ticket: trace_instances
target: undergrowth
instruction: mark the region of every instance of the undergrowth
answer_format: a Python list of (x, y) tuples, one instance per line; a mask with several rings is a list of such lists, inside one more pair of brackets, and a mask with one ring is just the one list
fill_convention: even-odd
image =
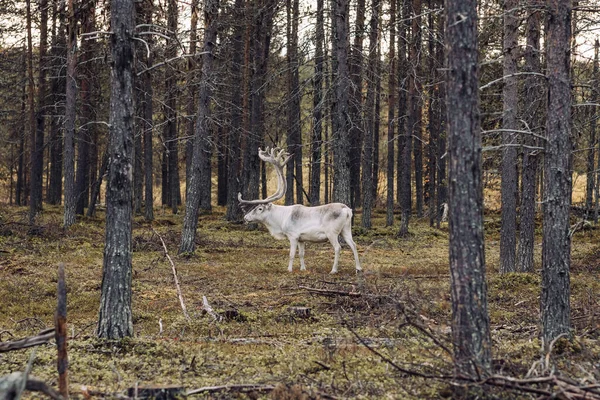
[[(451, 375), (451, 303), (449, 285), (447, 225), (439, 229), (428, 227), (428, 220), (414, 220), (408, 238), (396, 238), (397, 226), (384, 227), (384, 213), (374, 213), (373, 230), (353, 229), (364, 273), (356, 275), (351, 251), (343, 244), (339, 275), (329, 275), (334, 251), (326, 244), (308, 244), (306, 250), (307, 272), (300, 272), (297, 258), (294, 273), (287, 273), (288, 242), (274, 240), (264, 229), (251, 230), (245, 225), (225, 222), (223, 208), (200, 217), (196, 252), (190, 256), (177, 256), (182, 216), (163, 214), (150, 224), (136, 217), (133, 230), (133, 312), (135, 337), (117, 342), (98, 340), (94, 333), (100, 298), (104, 233), (102, 212), (95, 218), (83, 218), (66, 232), (60, 226), (61, 208), (46, 207), (35, 235), (29, 235), (25, 209), (3, 207), (0, 218), (0, 342), (35, 334), (52, 325), (56, 298), (57, 263), (65, 263), (67, 277), (70, 374), (71, 393), (76, 397), (91, 389), (105, 393), (120, 393), (136, 385), (179, 385), (190, 389), (216, 385), (239, 384), (275, 385), (271, 392), (213, 393), (212, 398), (408, 398), (439, 398), (453, 396), (446, 380), (422, 378), (399, 370), (397, 366), (429, 376)], [(498, 245), (497, 215), (486, 217), (486, 247), (489, 311), (492, 329), (494, 372), (519, 377), (536, 372), (531, 368), (541, 356), (539, 338), (539, 270), (532, 274), (498, 274)], [(553, 365), (575, 379), (599, 379), (598, 306), (600, 254), (596, 229), (575, 233), (573, 244), (572, 297), (574, 340), (556, 347), (552, 355)], [(32, 374), (54, 385), (56, 350), (51, 344), (37, 348)], [(0, 376), (24, 369), (31, 349), (0, 354)], [(180, 308), (170, 265), (165, 257), (161, 242), (154, 230), (161, 236), (174, 260), (191, 321), (185, 319)], [(493, 398), (529, 397), (497, 387), (479, 396)], [(203, 295), (215, 311), (224, 318), (219, 322), (203, 310)], [(537, 238), (535, 260), (539, 269), (541, 246)], [(309, 308), (308, 316), (294, 314), (297, 307)]]

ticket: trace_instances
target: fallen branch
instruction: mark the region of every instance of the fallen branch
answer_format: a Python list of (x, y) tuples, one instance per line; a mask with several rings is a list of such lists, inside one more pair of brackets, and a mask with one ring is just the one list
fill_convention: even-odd
[(1, 377), (0, 378), (0, 398), (13, 398), (11, 395), (18, 389), (15, 387), (25, 384), (24, 389), (28, 391), (34, 391), (41, 392), (53, 399), (58, 400), (63, 400), (59, 393), (42, 381), (32, 377), (27, 377), (24, 382), (24, 372), (14, 372), (14, 373)]
[(264, 392), (273, 391), (276, 387), (272, 385), (248, 384), (235, 384), (233, 385), (209, 386), (191, 390), (186, 393), (187, 396), (198, 394), (207, 393), (213, 393), (225, 391), (245, 392), (260, 391)]
[(336, 290), (332, 290), (313, 288), (305, 286), (299, 286), (300, 289), (303, 289), (308, 291), (309, 292), (321, 295), (332, 296), (342, 296), (357, 297), (361, 297), (363, 293), (357, 292), (347, 292)]
[(37, 335), (24, 338), (19, 340), (4, 342), (0, 343), (0, 353), (22, 349), (40, 345), (44, 344), (54, 338), (55, 334), (55, 328), (49, 328), (42, 331)]
[(177, 292), (182, 310), (185, 317), (189, 322), (191, 319), (187, 311), (183, 298), (182, 292), (179, 283), (178, 279), (175, 265), (172, 259), (169, 254), (165, 243), (162, 237), (151, 227), (153, 232), (161, 241), (165, 256), (169, 261), (171, 265)]

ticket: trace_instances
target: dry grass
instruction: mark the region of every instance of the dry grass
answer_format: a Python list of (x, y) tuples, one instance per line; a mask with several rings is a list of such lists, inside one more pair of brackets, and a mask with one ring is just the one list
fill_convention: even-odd
[[(254, 230), (224, 221), (222, 208), (200, 219), (197, 252), (192, 258), (176, 257), (182, 216), (160, 215), (151, 226), (163, 237), (177, 266), (181, 287), (193, 322), (187, 323), (180, 310), (170, 268), (158, 239), (145, 221), (136, 218), (133, 235), (133, 305), (135, 337), (119, 343), (100, 341), (93, 336), (100, 296), (103, 243), (103, 217), (82, 220), (65, 234), (60, 227), (60, 209), (47, 207), (42, 217), (40, 235), (28, 237), (24, 209), (4, 208), (0, 212), (0, 341), (35, 334), (44, 327), (52, 325), (55, 302), (57, 263), (66, 263), (69, 328), (74, 336), (69, 343), (71, 392), (81, 394), (81, 384), (98, 391), (115, 393), (137, 384), (178, 384), (190, 389), (209, 385), (252, 384), (280, 385), (270, 394), (238, 394), (241, 398), (261, 396), (296, 399), (332, 396), (343, 398), (436, 398), (448, 395), (447, 383), (403, 375), (359, 343), (353, 332), (366, 339), (378, 351), (404, 367), (437, 374), (450, 371), (450, 356), (426, 335), (403, 323), (415, 320), (448, 347), (451, 306), (447, 257), (448, 231), (429, 228), (425, 220), (414, 222), (409, 238), (395, 239), (396, 227), (383, 227), (384, 213), (375, 213), (374, 229), (367, 232), (355, 227), (355, 238), (366, 273), (355, 275), (351, 251), (343, 245), (339, 275), (330, 276), (332, 250), (328, 244), (308, 244), (306, 254), (307, 272), (287, 273), (287, 243), (274, 241), (264, 229)], [(523, 377), (540, 354), (538, 336), (539, 274), (498, 275), (498, 215), (486, 216), (486, 255), (488, 262), (489, 304), (494, 344), (494, 364), (497, 371)], [(595, 230), (576, 233), (573, 246), (572, 305), (576, 340), (569, 346), (562, 346), (554, 356), (557, 366), (578, 379), (592, 373), (598, 379), (598, 305), (600, 257), (599, 233)], [(49, 345), (38, 349), (33, 374), (54, 384), (55, 348)], [(24, 368), (29, 351), (0, 354), (0, 376)], [(202, 311), (202, 295), (220, 314), (238, 312), (237, 318), (216, 322)], [(299, 287), (305, 286), (327, 290), (361, 292), (360, 297), (314, 295)], [(304, 320), (290, 313), (289, 307), (310, 307), (311, 317)], [(487, 394), (511, 399), (516, 395), (495, 391)], [(210, 395), (214, 398), (231, 398), (235, 393)], [(538, 265), (541, 246), (535, 246)]]

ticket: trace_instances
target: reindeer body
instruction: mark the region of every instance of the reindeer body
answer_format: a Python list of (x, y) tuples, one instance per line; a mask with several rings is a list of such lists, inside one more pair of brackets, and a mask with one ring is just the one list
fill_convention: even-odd
[[(306, 269), (304, 260), (305, 242), (323, 242), (328, 240), (333, 246), (335, 253), (332, 274), (338, 272), (338, 264), (341, 247), (338, 238), (340, 234), (353, 251), (357, 272), (362, 269), (359, 260), (356, 246), (352, 238), (351, 226), (352, 220), (352, 210), (343, 203), (332, 203), (320, 206), (308, 207), (301, 205), (282, 206), (273, 204), (272, 202), (283, 197), (287, 188), (283, 173), (283, 167), (291, 157), (281, 149), (259, 150), (259, 156), (263, 161), (271, 163), (275, 167), (278, 178), (278, 188), (276, 193), (264, 200), (243, 200), (240, 193), (238, 197), (241, 207), (247, 211), (244, 217), (245, 222), (259, 222), (266, 226), (272, 236), (279, 240), (289, 239), (290, 247), (288, 271), (292, 271), (296, 251), (298, 247), (301, 266), (301, 271)], [(249, 206), (254, 206), (248, 211)]]
[(296, 250), (298, 246), (301, 270), (305, 270), (304, 254), (305, 242), (321, 242), (330, 241), (335, 250), (335, 258), (331, 273), (336, 273), (338, 269), (338, 264), (341, 247), (337, 236), (341, 235), (351, 248), (354, 255), (357, 271), (361, 270), (356, 246), (352, 238), (351, 229), (352, 209), (341, 203), (333, 203), (320, 206), (308, 207), (302, 205), (281, 206), (270, 203), (263, 205), (259, 205), (244, 216), (245, 222), (257, 222), (262, 223), (273, 237), (279, 240), (289, 239), (290, 243), (290, 250), (288, 271), (292, 271)]

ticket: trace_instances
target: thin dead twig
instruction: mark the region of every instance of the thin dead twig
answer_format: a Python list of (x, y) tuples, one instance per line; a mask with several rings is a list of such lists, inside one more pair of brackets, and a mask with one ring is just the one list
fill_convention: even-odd
[(161, 235), (160, 236), (152, 226), (151, 228), (152, 232), (160, 239), (166, 257), (170, 263), (172, 270), (175, 284), (178, 296), (182, 310), (186, 320), (191, 321), (191, 319), (188, 313), (184, 302), (182, 293), (181, 289), (177, 275), (176, 268), (174, 263), (168, 252), (166, 245)]
[(347, 292), (336, 290), (332, 290), (313, 288), (305, 286), (299, 286), (300, 289), (302, 289), (306, 290), (311, 293), (319, 294), (320, 295), (332, 296), (339, 295), (337, 296), (362, 297), (362, 293), (358, 292)]
[(186, 397), (187, 396), (198, 394), (209, 393), (213, 393), (225, 391), (247, 392), (258, 391), (273, 391), (276, 387), (272, 385), (250, 384), (234, 384), (232, 385), (209, 386), (191, 390), (186, 393)]

